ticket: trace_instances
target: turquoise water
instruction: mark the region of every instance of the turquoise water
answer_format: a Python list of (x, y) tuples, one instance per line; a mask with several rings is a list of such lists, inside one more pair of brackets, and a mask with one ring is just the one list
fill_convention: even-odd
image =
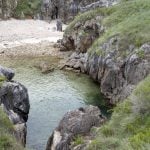
[(37, 58), (10, 60), (1, 61), (1, 65), (5, 65), (5, 66), (13, 68), (16, 72), (15, 79), (25, 85), (28, 89), (30, 100), (31, 109), (30, 110), (29, 119), (27, 124), (28, 128), (27, 139), (27, 147), (34, 150), (44, 150), (46, 146), (47, 141), (55, 127), (57, 126), (60, 120), (67, 111), (75, 109), (90, 104), (98, 105), (101, 109), (104, 114), (108, 114), (107, 113), (108, 108), (105, 106), (104, 99), (100, 93), (99, 86), (91, 80), (88, 76), (84, 75), (78, 75), (74, 73), (65, 72), (60, 70), (55, 70), (54, 72), (47, 74), (42, 74), (39, 70), (34, 67), (34, 64), (40, 61), (50, 61), (51, 64), (54, 60), (50, 57), (51, 58)]

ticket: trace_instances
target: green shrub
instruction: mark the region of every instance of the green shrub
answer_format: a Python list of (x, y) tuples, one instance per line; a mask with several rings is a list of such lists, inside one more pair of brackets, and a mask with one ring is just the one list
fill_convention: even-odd
[(114, 135), (114, 131), (113, 130), (110, 126), (106, 125), (102, 127), (101, 130), (102, 134), (107, 137), (113, 136)]
[(73, 142), (74, 146), (76, 146), (84, 143), (83, 137), (81, 135), (77, 135), (74, 139)]
[(20, 0), (18, 3), (18, 4), (15, 10), (15, 17), (20, 18), (22, 13), (23, 12), (25, 16), (29, 16), (33, 17), (33, 15), (40, 11), (41, 3), (43, 1), (39, 0), (29, 0), (31, 1), (27, 0)]

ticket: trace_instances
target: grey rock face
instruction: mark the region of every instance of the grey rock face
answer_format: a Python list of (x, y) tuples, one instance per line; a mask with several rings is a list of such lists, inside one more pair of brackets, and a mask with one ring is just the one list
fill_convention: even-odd
[[(5, 81), (0, 88), (0, 105), (2, 105), (4, 110), (13, 124), (14, 124), (16, 139), (20, 142), (24, 147), (26, 143), (26, 134), (27, 130), (26, 123), (28, 119), (28, 115), (30, 107), (28, 93), (26, 87), (19, 83), (14, 81)], [(12, 73), (9, 69), (1, 67), (2, 69), (2, 73), (8, 75), (8, 77), (6, 76), (9, 80), (12, 78)], [(14, 73), (13, 71), (13, 75), (14, 77)]]
[(113, 42), (115, 38), (111, 38), (108, 42), (103, 44), (101, 48), (103, 51), (103, 55), (91, 54), (93, 55), (86, 53), (74, 52), (69, 58), (66, 63), (66, 68), (71, 67), (71, 68), (80, 70), (80, 72), (86, 73), (90, 75), (94, 80), (100, 83), (101, 92), (108, 98), (110, 99), (110, 103), (114, 104), (124, 99), (129, 95), (136, 85), (150, 73), (150, 45), (147, 43), (143, 45), (139, 48), (133, 48), (131, 52), (129, 48), (128, 49), (127, 56), (123, 57), (122, 55), (120, 58), (120, 53), (118, 49), (119, 48), (118, 43), (114, 44)]
[(102, 17), (99, 16), (94, 19), (94, 18), (91, 20), (87, 20), (84, 24), (84, 25), (80, 23), (79, 22), (75, 24), (75, 25), (72, 29), (71, 28), (72, 32), (68, 34), (70, 35), (66, 34), (65, 34), (62, 41), (61, 40), (62, 49), (65, 50), (74, 50), (80, 52), (85, 53), (90, 46), (91, 46), (95, 39), (99, 37), (104, 31), (103, 25), (102, 27), (99, 22), (101, 21)]
[(57, 20), (57, 25), (56, 23), (57, 29), (57, 31), (61, 31), (62, 33), (62, 22), (59, 18), (59, 20)]
[(43, 3), (41, 7), (42, 14), (43, 18), (47, 20), (48, 19), (55, 19), (59, 18), (62, 19), (63, 22), (68, 22), (68, 21), (73, 19), (78, 13), (79, 12), (87, 11), (97, 7), (103, 7), (108, 5), (112, 5), (115, 0), (52, 0), (54, 1), (48, 0), (43, 0)]
[(18, 1), (19, 0), (0, 0), (0, 18), (5, 19), (7, 19), (13, 16), (14, 10), (16, 8)]
[(100, 111), (98, 107), (92, 106), (88, 106), (84, 108), (80, 108), (74, 111), (71, 111), (65, 114), (63, 118), (60, 122), (57, 128), (56, 128), (51, 136), (48, 141), (46, 150), (69, 150), (70, 148), (70, 143), (75, 136), (79, 134), (84, 134), (88, 133), (93, 126), (97, 126), (104, 122), (105, 118), (102, 116)]
[[(2, 103), (3, 103), (7, 111), (11, 110), (15, 113), (17, 113), (20, 118), (21, 123), (22, 122), (26, 122), (28, 118), (29, 108), (30, 108), (29, 101), (28, 93), (26, 88), (21, 84), (17, 82), (13, 81), (14, 82), (8, 82), (4, 83), (0, 90), (1, 102)], [(17, 121), (12, 119), (14, 123), (15, 122)], [(10, 114), (11, 116), (11, 113)]]
[(14, 77), (15, 73), (12, 69), (2, 67), (1, 65), (0, 67), (0, 75), (6, 77), (7, 80), (10, 80)]

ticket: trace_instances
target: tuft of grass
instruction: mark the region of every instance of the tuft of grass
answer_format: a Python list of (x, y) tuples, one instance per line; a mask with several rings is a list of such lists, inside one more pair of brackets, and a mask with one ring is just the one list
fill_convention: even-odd
[(106, 137), (110, 137), (114, 135), (114, 131), (113, 130), (110, 126), (106, 125), (104, 125), (101, 129), (102, 134)]
[(83, 137), (81, 135), (77, 135), (74, 139), (73, 142), (74, 146), (80, 145), (84, 143)]
[(8, 130), (12, 131), (13, 130), (13, 126), (11, 122), (9, 121), (8, 117), (1, 108), (0, 106), (0, 127), (2, 128), (3, 126), (3, 128), (7, 127), (7, 131)]

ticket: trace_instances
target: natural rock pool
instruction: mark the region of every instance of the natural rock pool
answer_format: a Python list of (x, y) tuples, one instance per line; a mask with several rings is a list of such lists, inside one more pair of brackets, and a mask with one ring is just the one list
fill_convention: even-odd
[(35, 150), (44, 150), (48, 139), (54, 129), (58, 124), (63, 115), (68, 111), (90, 104), (98, 105), (101, 109), (101, 110), (105, 115), (109, 115), (107, 113), (108, 108), (105, 106), (104, 99), (100, 93), (99, 86), (91, 80), (88, 76), (74, 73), (57, 70), (48, 74), (42, 74), (41, 71), (34, 67), (35, 63), (42, 61), (49, 61), (49, 63), (54, 62), (53, 58), (49, 57), (50, 58), (31, 58), (11, 59), (1, 60), (1, 65), (14, 69), (16, 73), (15, 79), (23, 84), (27, 87), (29, 93), (31, 109), (30, 110), (29, 117), (27, 125), (28, 126), (27, 141), (27, 148)]

